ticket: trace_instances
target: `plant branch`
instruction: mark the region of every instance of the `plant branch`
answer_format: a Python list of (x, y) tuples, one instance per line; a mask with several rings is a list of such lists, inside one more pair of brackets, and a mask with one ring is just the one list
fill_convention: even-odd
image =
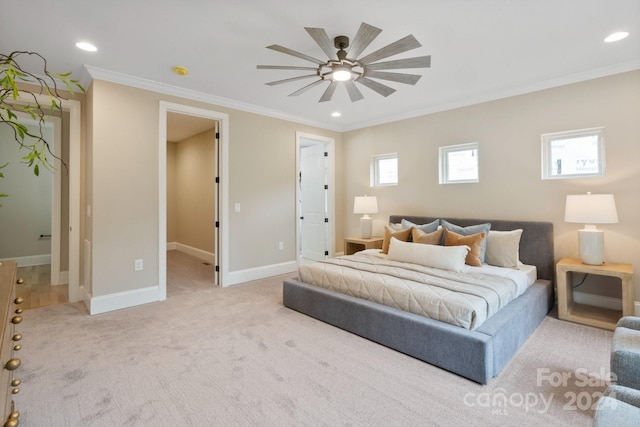
[[(20, 149), (25, 149), (29, 152), (21, 159), (29, 167), (33, 167), (34, 175), (39, 175), (40, 165), (52, 171), (53, 167), (47, 156), (57, 159), (68, 170), (66, 163), (52, 152), (51, 146), (44, 136), (43, 129), (48, 115), (62, 114), (62, 103), (65, 99), (60, 92), (58, 81), (63, 83), (69, 93), (73, 96), (76, 90), (85, 91), (78, 81), (70, 78), (71, 73), (57, 73), (49, 71), (47, 60), (39, 53), (27, 51), (15, 51), (7, 55), (0, 53), (0, 125), (7, 125), (12, 129), (15, 141), (19, 144)], [(19, 61), (25, 56), (34, 57), (40, 62), (39, 73), (27, 71)], [(38, 131), (32, 132), (23, 124), (19, 122), (17, 112), (25, 113), (38, 123)], [(43, 105), (39, 102), (38, 95), (47, 95), (49, 101)], [(34, 92), (26, 88), (19, 88), (23, 84), (34, 85), (38, 88)], [(0, 197), (7, 197), (4, 193)], [(3, 164), (0, 169), (7, 165)]]

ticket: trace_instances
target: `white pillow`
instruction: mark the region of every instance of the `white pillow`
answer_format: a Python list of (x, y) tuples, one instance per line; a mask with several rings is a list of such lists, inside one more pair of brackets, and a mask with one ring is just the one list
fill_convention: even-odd
[(492, 230), (488, 233), (487, 240), (487, 247), (485, 260), (487, 264), (500, 267), (517, 268), (519, 261), (519, 244), (523, 229), (516, 229), (511, 231), (500, 231)]
[(398, 261), (411, 263), (447, 270), (459, 272), (466, 271), (465, 259), (469, 250), (469, 246), (444, 246), (404, 242), (392, 237), (390, 241), (390, 245), (388, 253), (388, 259)]

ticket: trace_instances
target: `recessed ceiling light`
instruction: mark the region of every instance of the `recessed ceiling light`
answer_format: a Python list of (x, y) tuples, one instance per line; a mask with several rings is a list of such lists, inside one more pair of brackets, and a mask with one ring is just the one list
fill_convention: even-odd
[(87, 42), (78, 42), (77, 44), (76, 42), (76, 47), (83, 50), (93, 52), (97, 51), (97, 47)]
[(335, 112), (331, 113), (331, 116), (334, 117), (340, 117), (341, 115), (341, 113), (339, 112)]
[(615, 42), (626, 38), (629, 34), (630, 33), (622, 31), (624, 32), (616, 32), (611, 34), (604, 39), (604, 41), (608, 43)]

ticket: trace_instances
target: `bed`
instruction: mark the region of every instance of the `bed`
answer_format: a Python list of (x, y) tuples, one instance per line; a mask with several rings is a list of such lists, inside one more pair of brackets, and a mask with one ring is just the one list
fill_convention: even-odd
[(497, 376), (530, 335), (534, 331), (554, 305), (553, 279), (554, 273), (553, 224), (548, 222), (472, 219), (392, 215), (389, 220), (392, 225), (404, 220), (416, 224), (426, 224), (443, 219), (462, 228), (490, 222), (492, 231), (507, 231), (522, 229), (519, 247), (519, 259), (523, 265), (535, 266), (535, 280), (519, 295), (478, 324), (463, 327), (383, 304), (306, 283), (299, 277), (283, 281), (283, 304), (287, 307), (406, 354), (482, 384), (487, 384), (490, 379)]

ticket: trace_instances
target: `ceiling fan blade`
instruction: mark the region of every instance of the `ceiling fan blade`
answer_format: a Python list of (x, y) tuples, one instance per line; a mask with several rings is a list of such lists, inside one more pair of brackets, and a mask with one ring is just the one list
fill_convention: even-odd
[(353, 81), (345, 81), (345, 86), (349, 95), (351, 102), (355, 102), (360, 100), (364, 98), (364, 97)]
[(315, 71), (318, 69), (315, 67), (291, 66), (266, 65), (257, 65), (257, 69), (271, 69), (292, 70), (311, 70)]
[(414, 49), (422, 46), (415, 38), (412, 34), (405, 37), (378, 50), (358, 60), (362, 64), (366, 65), (370, 63), (375, 62), (381, 59)]
[(305, 29), (308, 33), (321, 48), (328, 58), (332, 58), (336, 57), (336, 50), (333, 45), (326, 32), (323, 28), (313, 28), (305, 27)]
[(319, 65), (323, 64), (327, 61), (322, 61), (305, 54), (301, 53), (279, 45), (271, 45), (266, 47), (267, 48), (296, 57), (315, 63)]
[(390, 87), (365, 77), (359, 77), (356, 81), (373, 90), (385, 97), (389, 96), (397, 90)]
[(319, 101), (319, 102), (323, 102), (330, 101), (334, 93), (336, 88), (337, 88), (338, 82), (332, 81), (329, 85), (323, 94)]
[(316, 86), (321, 83), (325, 81), (326, 80), (320, 79), (318, 80), (313, 82), (297, 90), (288, 95), (289, 96), (297, 96)]
[(368, 46), (379, 34), (382, 30), (376, 27), (370, 25), (363, 22), (360, 26), (352, 42), (348, 53), (348, 57), (355, 60)]
[(377, 70), (396, 69), (419, 68), (426, 68), (430, 67), (431, 63), (431, 56), (421, 56), (423, 57), (418, 57), (389, 61), (366, 65), (366, 70)]
[(274, 81), (266, 83), (264, 84), (271, 86), (290, 82), (313, 77), (318, 77), (317, 74), (312, 74), (310, 75), (298, 76), (281, 80)]
[(409, 74), (395, 73), (375, 71), (370, 71), (365, 73), (366, 77), (387, 80), (406, 84), (415, 85), (422, 76), (421, 75)]

